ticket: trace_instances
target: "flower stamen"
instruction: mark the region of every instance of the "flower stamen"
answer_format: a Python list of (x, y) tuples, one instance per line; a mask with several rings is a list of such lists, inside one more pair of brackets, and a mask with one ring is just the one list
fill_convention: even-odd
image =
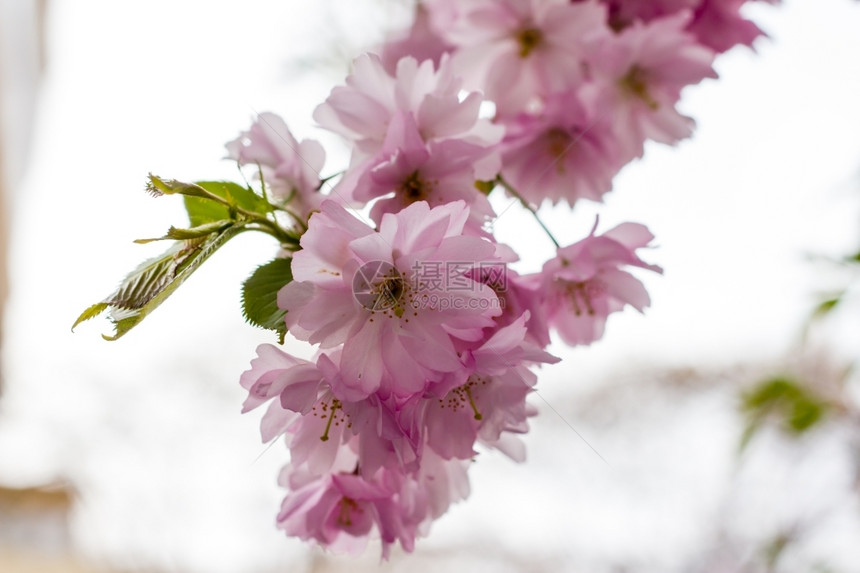
[(337, 412), (340, 408), (341, 404), (339, 400), (335, 399), (332, 402), (330, 409), (329, 417), (323, 434), (319, 439), (324, 442), (329, 439), (329, 433), (333, 421)]
[(521, 30), (516, 37), (520, 47), (519, 53), (520, 57), (525, 58), (529, 56), (533, 50), (541, 44), (543, 39), (543, 34), (540, 29), (531, 27)]
[(648, 90), (647, 73), (645, 70), (634, 64), (628, 71), (626, 75), (620, 79), (620, 84), (623, 89), (644, 102), (651, 110), (656, 110), (659, 106), (658, 102), (651, 96)]

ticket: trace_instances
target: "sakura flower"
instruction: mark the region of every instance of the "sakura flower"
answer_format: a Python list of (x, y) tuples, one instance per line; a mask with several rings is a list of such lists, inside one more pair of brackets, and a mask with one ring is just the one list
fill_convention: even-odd
[(438, 69), (442, 55), (452, 50), (453, 46), (444, 40), (435, 27), (431, 13), (426, 3), (419, 3), (416, 8), (415, 18), (411, 27), (407, 32), (394, 39), (387, 41), (381, 49), (381, 59), (386, 69), (390, 73), (395, 74), (397, 63), (401, 58), (409, 56), (419, 61), (431, 60)]
[(539, 348), (544, 348), (550, 344), (550, 340), (548, 328), (540, 300), (541, 281), (537, 275), (522, 276), (507, 266), (497, 265), (488, 265), (475, 270), (473, 275), (476, 279), (492, 288), (499, 298), (502, 314), (494, 318), (497, 329), (511, 324), (526, 316), (527, 339), (534, 342)]
[(567, 0), (486, 0), (471, 4), (455, 25), (445, 32), (446, 38), (458, 47), (452, 61), (460, 74), (469, 79), (468, 88), (484, 90), (488, 98), (494, 101), (501, 116), (524, 110), (536, 98), (553, 92), (567, 90), (578, 86), (585, 77), (584, 59), (592, 44), (607, 34), (605, 8), (594, 0), (574, 4)]
[[(639, 0), (601, 0), (608, 7), (608, 21), (611, 28), (616, 31), (620, 31), (638, 21), (647, 22), (654, 19), (673, 15), (683, 10), (694, 10), (701, 4), (702, 0), (650, 0), (646, 2)], [(577, 3), (583, 0), (572, 0)]]
[(555, 329), (566, 343), (572, 345), (589, 344), (602, 337), (608, 315), (621, 310), (629, 304), (641, 312), (650, 304), (650, 298), (641, 282), (621, 267), (631, 266), (662, 272), (660, 267), (643, 262), (635, 253), (636, 249), (648, 246), (653, 236), (642, 224), (624, 223), (599, 236), (595, 235), (596, 225), (589, 236), (579, 242), (559, 249), (556, 257), (545, 263), (541, 273), (547, 319), (550, 326)]
[[(503, 135), (503, 129), (478, 116), (482, 95), (474, 91), (460, 98), (461, 81), (453, 74), (447, 57), (442, 57), (436, 69), (431, 59), (420, 62), (408, 56), (399, 60), (393, 75), (388, 73), (378, 56), (368, 54), (355, 59), (353, 74), (347, 78), (347, 85), (334, 88), (326, 102), (317, 107), (313, 117), (324, 127), (342, 135), (354, 143), (350, 166), (333, 191), (347, 202), (361, 204), (374, 197), (400, 191), (399, 196), (377, 208), (374, 214), (377, 221), (381, 212), (395, 212), (399, 207), (419, 198), (426, 199), (433, 205), (460, 198), (476, 206), (472, 228), (480, 228), (483, 218), (492, 213), (488, 203), (473, 187), (474, 180), (494, 179), (501, 165), (495, 146)], [(455, 163), (448, 164), (453, 153), (461, 155)], [(437, 184), (437, 178), (447, 179)], [(424, 172), (417, 170), (423, 164)]]
[[(465, 371), (468, 375), (465, 382), (451, 384), (446, 381), (433, 386), (431, 390), (438, 398), (424, 401), (422, 413), (426, 434), (427, 445), (443, 458), (469, 459), (475, 455), (473, 445), (480, 436), (488, 445), (501, 445), (505, 443), (501, 438), (502, 432), (524, 433), (527, 429), (528, 408), (524, 400), (536, 382), (536, 376), (528, 370), (527, 365), (558, 362), (557, 358), (543, 351), (531, 341), (526, 339), (528, 312), (514, 322), (498, 330), (480, 346), (462, 352)], [(520, 461), (522, 453), (519, 448), (506, 448), (506, 452)]]
[(364, 175), (357, 184), (353, 196), (362, 201), (388, 195), (393, 192), (393, 196), (376, 201), (371, 212), (372, 219), (378, 223), (384, 213), (395, 213), (417, 201), (425, 201), (432, 207), (459, 200), (466, 202), (471, 207), (468, 228), (476, 234), (480, 232), (484, 223), (494, 214), (487, 197), (475, 188), (476, 175), (474, 165), (494, 150), (488, 147), (472, 144), (460, 139), (451, 139), (426, 143), (422, 140), (413, 116), (403, 112), (397, 112), (392, 120), (383, 148), (374, 160), (375, 166)]
[(398, 541), (408, 550), (412, 550), (418, 528), (403, 523), (400, 507), (396, 497), (397, 489), (404, 478), (400, 476), (389, 476), (391, 471), (381, 470), (376, 478), (369, 480), (354, 474), (343, 472), (328, 474), (307, 483), (286, 495), (277, 518), (278, 526), (288, 534), (306, 540), (313, 540), (330, 549), (355, 555), (361, 552), (372, 533), (381, 536), (383, 558), (387, 558), (392, 544)]
[(283, 470), (279, 482), (290, 489), (284, 500), (277, 520), (278, 526), (288, 534), (307, 540), (314, 540), (326, 548), (355, 555), (363, 550), (369, 538), (377, 536), (381, 539), (382, 558), (387, 560), (392, 545), (399, 542), (405, 551), (413, 551), (416, 537), (428, 534), (430, 522), (446, 512), (451, 504), (468, 496), (469, 486), (466, 472), (469, 462), (458, 460), (444, 460), (429, 450), (421, 466), (416, 472), (404, 472), (396, 468), (381, 469), (372, 476), (366, 477), (347, 471), (334, 471), (323, 476), (312, 476), (288, 466)]
[(429, 532), (430, 523), (445, 513), (453, 503), (466, 499), (471, 491), (467, 473), (471, 460), (444, 459), (428, 448), (423, 455), (421, 467), (401, 483), (398, 498), (404, 523), (414, 526), (421, 536)]
[[(302, 250), (294, 255), (292, 266), (294, 281), (285, 286), (278, 295), (278, 305), (287, 311), (286, 320), (290, 332), (298, 338), (330, 348), (343, 344), (340, 366), (344, 386), (354, 391), (354, 398), (379, 391), (383, 400), (393, 395), (402, 399), (423, 391), (427, 383), (462, 367), (454, 345), (456, 340), (481, 340), (483, 329), (493, 325), (493, 317), (499, 314), (497, 295), (490, 288), (466, 275), (472, 266), (497, 260), (494, 247), (489, 241), (461, 234), (470, 212), (462, 200), (432, 208), (424, 201), (416, 202), (395, 214), (383, 214), (378, 233), (361, 223), (333, 201), (326, 201), (310, 220), (309, 229), (301, 239)], [(443, 270), (448, 284), (436, 283), (422, 274), (424, 269)]]
[(238, 161), (239, 165), (259, 165), (267, 190), (274, 199), (286, 205), (304, 219), (313, 211), (318, 209), (324, 197), (319, 193), (320, 175), (325, 159), (325, 153), (321, 145), (315, 140), (296, 141), (282, 118), (272, 113), (264, 112), (259, 115), (248, 131), (244, 132), (236, 139), (226, 144), (229, 157)]
[(696, 11), (696, 17), (688, 28), (697, 38), (699, 42), (719, 53), (724, 52), (736, 45), (752, 46), (753, 41), (763, 34), (762, 30), (754, 23), (742, 17), (740, 11), (746, 0), (702, 0)]
[(379, 57), (374, 54), (364, 54), (353, 61), (353, 73), (346, 78), (346, 86), (335, 87), (327, 99), (315, 109), (314, 118), (323, 127), (341, 135), (354, 144), (353, 165), (376, 154), (384, 144), (390, 123), (398, 111), (412, 114), (424, 142), (454, 138), (478, 145), (491, 146), (501, 139), (503, 131), (478, 115), (482, 97), (479, 92), (472, 92), (460, 99), (462, 82), (453, 72), (448, 58), (443, 57), (436, 68), (432, 60), (418, 61), (411, 57), (403, 57), (398, 61), (393, 74), (388, 72)]
[(502, 145), (504, 167), (502, 174), (524, 198), (538, 206), (545, 198), (554, 203), (564, 200), (572, 206), (577, 200), (583, 198), (600, 202), (603, 195), (611, 189), (613, 176), (633, 157), (624, 151), (614, 130), (612, 116), (600, 110), (591, 102), (584, 102), (579, 91), (552, 93), (539, 114), (523, 114), (501, 121), (506, 127), (506, 136)]
[[(746, 0), (652, 0), (646, 3), (639, 0), (602, 0), (609, 10), (609, 25), (618, 32), (638, 21), (647, 22), (655, 19), (673, 15), (684, 10), (691, 11), (693, 17), (686, 29), (696, 37), (699, 43), (719, 53), (739, 44), (751, 46), (753, 41), (763, 33), (753, 22), (744, 19), (740, 13), (741, 7), (746, 4)], [(772, 4), (776, 0), (769, 0)]]
[(414, 467), (417, 462), (418, 436), (408, 435), (398, 423), (394, 412), (376, 396), (349, 401), (350, 390), (342, 386), (337, 364), (329, 356), (322, 354), (317, 359), (317, 364), (296, 358), (271, 345), (265, 344), (258, 347), (258, 356), (241, 378), (241, 384), (250, 392), (243, 411), (250, 410), (268, 400), (275, 399), (263, 419), (264, 440), (267, 441), (276, 435), (285, 434), (291, 453), (291, 461), (294, 466), (305, 466), (312, 475), (321, 475), (331, 470), (335, 463), (342, 444), (350, 443), (357, 456), (356, 463), (363, 475), (372, 475), (382, 466)]
[(607, 38), (589, 61), (595, 81), (583, 90), (597, 90), (589, 96), (606, 106), (597, 112), (608, 115), (615, 124), (618, 141), (625, 145), (625, 154), (636, 157), (642, 154), (644, 141), (651, 139), (664, 143), (673, 144), (691, 134), (694, 122), (676, 111), (675, 106), (682, 88), (716, 75), (711, 66), (714, 56), (713, 52), (697, 43), (695, 37), (684, 30), (693, 16), (688, 12), (682, 12), (673, 16), (652, 20), (646, 24), (636, 22), (616, 36)]

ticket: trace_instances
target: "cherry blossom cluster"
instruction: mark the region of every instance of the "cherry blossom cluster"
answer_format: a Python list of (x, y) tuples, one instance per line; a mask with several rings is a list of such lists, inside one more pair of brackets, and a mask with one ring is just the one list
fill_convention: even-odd
[(324, 128), (341, 135), (351, 148), (350, 163), (331, 188), (321, 176), (326, 154), (316, 141), (297, 141), (279, 116), (265, 112), (227, 148), (231, 157), (258, 172), (272, 200), (292, 215), (300, 244), (291, 255), (291, 279), (276, 295), (289, 333), (318, 347), (313, 361), (298, 358), (273, 345), (262, 345), (240, 383), (249, 392), (244, 411), (268, 404), (261, 424), (264, 441), (284, 436), (291, 456), (279, 479), (288, 492), (276, 521), (287, 534), (354, 554), (372, 537), (381, 538), (383, 557), (396, 542), (408, 551), (451, 504), (469, 495), (467, 469), (477, 454), (476, 445), (500, 450), (518, 462), (526, 455), (517, 435), (525, 432), (534, 409), (525, 401), (537, 382), (532, 368), (559, 361), (546, 351), (552, 332), (569, 345), (587, 345), (602, 337), (608, 316), (629, 305), (641, 311), (651, 303), (642, 282), (629, 271), (636, 268), (662, 272), (636, 254), (654, 239), (642, 224), (625, 223), (563, 247), (537, 273), (521, 276), (507, 266), (518, 258), (512, 248), (496, 241), (487, 224), (495, 215), (486, 195), (498, 186), (531, 210), (543, 202), (601, 201), (621, 167), (643, 154), (645, 140), (673, 143), (691, 134), (693, 121), (675, 110), (683, 87), (714, 76), (714, 55), (738, 44), (749, 45), (762, 32), (739, 14), (743, 0), (426, 0), (417, 6), (414, 24), (398, 38), (354, 60), (351, 75), (315, 110), (314, 119)]

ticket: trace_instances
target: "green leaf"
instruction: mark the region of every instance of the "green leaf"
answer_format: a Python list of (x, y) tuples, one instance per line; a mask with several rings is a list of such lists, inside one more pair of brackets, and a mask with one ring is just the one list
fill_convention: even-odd
[(801, 400), (795, 402), (792, 408), (790, 416), (787, 421), (788, 426), (796, 433), (801, 434), (816, 424), (822, 417), (824, 413), (824, 409), (822, 404), (818, 402), (810, 400)]
[(832, 311), (841, 301), (842, 294), (841, 294), (823, 301), (817, 305), (813, 311), (813, 318), (819, 318), (826, 315)]
[(214, 222), (232, 218), (230, 210), (228, 206), (215, 201), (211, 199), (195, 197), (187, 195), (183, 197), (186, 211), (188, 213), (190, 225), (196, 227)]
[(183, 194), (191, 226), (195, 227), (221, 220), (235, 220), (238, 209), (264, 217), (275, 209), (269, 202), (251, 189), (229, 181), (202, 181), (187, 183), (171, 179), (165, 180), (150, 174), (146, 190), (154, 195), (173, 194)]
[(146, 189), (150, 193), (156, 196), (167, 194), (180, 194), (188, 196), (205, 197), (209, 196), (208, 192), (204, 189), (196, 184), (183, 182), (173, 179), (166, 180), (154, 175), (150, 173)]
[(768, 416), (781, 420), (784, 429), (798, 435), (807, 431), (823, 419), (829, 410), (829, 404), (807, 387), (792, 379), (785, 377), (774, 377), (763, 382), (742, 396), (742, 410), (748, 415), (748, 424), (741, 441), (741, 449), (745, 446)]
[(228, 181), (197, 181), (196, 184), (212, 194), (225, 200), (231, 205), (263, 216), (273, 211), (273, 206), (267, 201), (251, 189)]
[(93, 318), (106, 310), (110, 310), (108, 317), (115, 329), (113, 336), (102, 335), (106, 340), (117, 340), (141, 321), (165, 300), (196, 270), (216, 251), (229, 240), (245, 230), (244, 226), (232, 224), (219, 232), (214, 232), (204, 237), (177, 242), (170, 249), (160, 256), (147, 260), (125, 278), (114, 292), (104, 300), (89, 307), (78, 317), (72, 328), (84, 321)]
[(780, 377), (776, 377), (764, 381), (742, 397), (742, 409), (748, 412), (754, 412), (758, 410), (771, 407), (781, 401), (786, 399), (793, 400), (799, 391), (799, 387), (795, 381), (788, 378)]
[(277, 303), (277, 293), (284, 286), (292, 281), (291, 264), (291, 258), (277, 258), (257, 268), (243, 284), (242, 293), (242, 303), (243, 315), (249, 323), (262, 328), (275, 331), (279, 337), (279, 341), (282, 345), (287, 330), (284, 318), (286, 311), (279, 309)]
[(87, 320), (94, 318), (100, 314), (110, 306), (106, 303), (101, 302), (92, 305), (83, 312), (78, 318), (72, 326), (72, 330), (76, 327), (81, 323)]

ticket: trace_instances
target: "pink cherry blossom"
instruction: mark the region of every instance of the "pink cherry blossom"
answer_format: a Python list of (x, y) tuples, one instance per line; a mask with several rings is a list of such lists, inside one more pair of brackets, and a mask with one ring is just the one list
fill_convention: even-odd
[[(374, 155), (382, 148), (391, 121), (398, 111), (412, 114), (422, 138), (425, 142), (455, 138), (477, 145), (490, 146), (498, 142), (503, 135), (502, 130), (479, 116), (479, 108), (483, 98), (479, 92), (472, 92), (460, 99), (462, 81), (453, 72), (448, 58), (443, 57), (436, 68), (432, 59), (419, 62), (413, 57), (400, 58), (393, 74), (389, 74), (379, 57), (374, 54), (364, 54), (353, 61), (353, 73), (347, 77), (345, 86), (335, 87), (325, 102), (316, 107), (314, 118), (323, 127), (342, 135), (354, 145), (352, 161), (354, 165)], [(494, 173), (481, 178), (491, 178)]]
[(460, 139), (451, 139), (426, 143), (422, 139), (412, 114), (397, 112), (392, 120), (382, 149), (373, 160), (374, 167), (365, 173), (356, 184), (353, 196), (363, 202), (376, 197), (390, 196), (376, 202), (371, 212), (371, 218), (378, 223), (384, 213), (395, 213), (417, 201), (425, 201), (432, 207), (459, 200), (466, 202), (470, 208), (469, 230), (475, 234), (480, 233), (484, 224), (494, 213), (485, 195), (477, 190), (474, 183), (477, 178), (474, 167), (477, 162), (494, 152), (493, 148), (472, 144)]
[(259, 115), (248, 131), (241, 133), (239, 137), (226, 144), (229, 157), (238, 161), (240, 165), (258, 165), (270, 196), (277, 202), (286, 205), (305, 220), (312, 211), (317, 210), (324, 197), (319, 191), (320, 183), (320, 175), (325, 159), (325, 153), (321, 145), (315, 140), (296, 141), (282, 118), (272, 113), (264, 112)]
[(641, 312), (650, 304), (650, 298), (641, 282), (622, 268), (630, 266), (661, 272), (662, 268), (644, 262), (635, 254), (635, 250), (648, 246), (653, 236), (642, 224), (624, 223), (599, 236), (592, 233), (581, 241), (559, 249), (556, 257), (545, 263), (541, 273), (543, 285), (543, 299), (549, 323), (568, 345), (587, 345), (602, 337), (608, 315), (621, 310), (629, 304)]
[[(583, 93), (579, 91), (557, 92), (549, 96), (543, 109), (537, 114), (523, 114), (503, 120), (507, 133), (502, 145), (503, 165), (502, 176), (515, 187), (521, 196), (537, 206), (546, 199), (554, 203), (564, 200), (571, 206), (580, 198), (598, 201), (612, 188), (612, 180), (621, 167), (633, 158), (619, 141), (613, 125), (614, 116), (599, 108), (596, 102), (583, 101)], [(595, 95), (593, 91), (585, 94)]]
[[(696, 36), (698, 42), (717, 52), (723, 52), (738, 44), (750, 46), (755, 39), (764, 33), (752, 22), (743, 18), (740, 12), (741, 7), (746, 4), (748, 0), (652, 0), (645, 2), (638, 0), (602, 0), (609, 10), (609, 23), (612, 28), (619, 31), (638, 21), (647, 22), (655, 19), (673, 15), (684, 10), (691, 12), (693, 17), (686, 29)], [(773, 4), (777, 0), (766, 0)]]
[(363, 475), (371, 475), (384, 466), (414, 468), (417, 462), (419, 436), (407, 434), (396, 419), (394, 410), (375, 395), (351, 401), (352, 391), (342, 385), (337, 363), (338, 353), (333, 354), (335, 360), (324, 354), (318, 356), (316, 364), (296, 358), (271, 345), (265, 344), (258, 347), (258, 356), (241, 378), (241, 384), (250, 392), (243, 411), (253, 409), (268, 400), (273, 400), (263, 420), (264, 440), (284, 434), (291, 452), (291, 462), (296, 467), (304, 465), (312, 475), (321, 475), (331, 470), (342, 445), (350, 442), (357, 456), (356, 463)]
[(549, 332), (543, 307), (540, 303), (541, 280), (537, 275), (521, 276), (508, 266), (500, 265), (490, 265), (476, 269), (473, 273), (474, 278), (487, 285), (494, 290), (501, 302), (502, 314), (495, 318), (495, 326), (499, 328), (511, 324), (526, 315), (527, 338), (537, 344), (540, 348), (544, 348), (550, 344)]
[(452, 503), (466, 498), (470, 492), (466, 472), (469, 462), (458, 460), (445, 460), (429, 451), (420, 469), (412, 473), (405, 473), (397, 468), (381, 469), (372, 476), (366, 477), (347, 471), (336, 471), (320, 476), (313, 476), (295, 471), (288, 465), (282, 473), (280, 483), (289, 489), (277, 518), (278, 526), (289, 535), (316, 542), (328, 549), (355, 555), (363, 550), (369, 538), (379, 536), (383, 559), (387, 559), (392, 545), (399, 542), (406, 551), (413, 551), (416, 537), (429, 533), (430, 522), (446, 512)]
[(611, 32), (606, 25), (606, 9), (594, 0), (574, 4), (566, 0), (486, 0), (471, 3), (453, 26), (444, 32), (447, 39), (458, 47), (452, 59), (458, 72), (468, 80), (467, 88), (484, 90), (488, 98), (494, 101), (500, 114), (505, 115), (524, 110), (537, 98), (550, 93), (574, 88), (586, 77), (583, 62), (592, 44)]
[(474, 445), (480, 436), (484, 443), (491, 446), (499, 446), (521, 462), (522, 449), (515, 447), (504, 447), (511, 442), (502, 440), (502, 432), (524, 433), (528, 428), (526, 421), (528, 410), (525, 400), (536, 382), (536, 376), (528, 370), (527, 365), (558, 362), (557, 358), (543, 351), (533, 341), (526, 339), (528, 312), (512, 323), (499, 329), (481, 345), (461, 352), (467, 378), (461, 383), (462, 377), (453, 377), (433, 386), (430, 391), (439, 398), (423, 401), (421, 414), (426, 431), (427, 445), (443, 458), (469, 459), (475, 455)]
[(625, 145), (627, 154), (637, 156), (642, 155), (644, 142), (649, 139), (668, 144), (672, 144), (691, 135), (694, 121), (680, 114), (675, 108), (682, 88), (716, 75), (711, 66), (714, 56), (713, 52), (697, 43), (694, 37), (684, 29), (691, 19), (690, 13), (683, 12), (674, 16), (654, 20), (646, 24), (637, 22), (602, 43), (590, 62), (595, 81), (583, 90), (596, 90), (591, 96), (605, 107), (597, 112), (612, 117), (618, 140)]
[[(654, 19), (673, 15), (683, 10), (693, 11), (701, 4), (702, 0), (650, 0), (646, 2), (639, 0), (600, 0), (608, 7), (608, 23), (613, 30), (619, 31), (638, 21), (646, 22)], [(584, 0), (572, 0), (579, 3)]]
[(382, 470), (376, 479), (368, 480), (360, 476), (344, 472), (327, 474), (304, 484), (286, 496), (277, 519), (278, 526), (288, 534), (306, 540), (313, 540), (330, 549), (355, 555), (361, 552), (372, 533), (381, 536), (383, 557), (387, 558), (392, 544), (399, 540), (409, 551), (413, 547), (417, 527), (404, 524), (400, 514), (400, 507), (395, 498), (400, 479), (387, 479), (386, 471)]
[[(719, 53), (724, 52), (736, 45), (752, 46), (754, 40), (764, 34), (757, 25), (743, 17), (740, 11), (746, 0), (702, 0), (696, 11), (696, 16), (688, 28), (697, 38), (699, 42)], [(777, 0), (767, 0), (773, 3)]]
[(387, 71), (391, 74), (396, 72), (397, 63), (401, 58), (409, 56), (419, 61), (432, 60), (433, 64), (438, 68), (443, 55), (453, 49), (452, 45), (447, 42), (437, 30), (426, 1), (417, 5), (413, 24), (408, 31), (389, 40), (384, 44), (381, 50), (381, 59)]
[[(278, 305), (287, 311), (286, 320), (290, 332), (298, 338), (330, 348), (343, 344), (340, 368), (344, 385), (362, 396), (381, 391), (383, 400), (392, 395), (406, 397), (423, 390), (428, 382), (461, 367), (454, 344), (456, 340), (481, 340), (483, 329), (493, 325), (493, 317), (500, 314), (497, 295), (490, 288), (465, 274), (472, 266), (496, 260), (494, 245), (478, 237), (461, 235), (470, 211), (461, 200), (431, 209), (425, 201), (416, 202), (395, 214), (383, 214), (378, 233), (361, 223), (333, 201), (325, 201), (320, 212), (311, 217), (308, 230), (301, 239), (302, 250), (293, 257), (293, 280), (279, 292)], [(445, 269), (446, 276), (460, 287), (453, 290), (424, 279), (421, 269)], [(363, 285), (365, 301), (360, 302), (354, 291), (357, 280)], [(355, 275), (370, 264), (375, 275)]]

